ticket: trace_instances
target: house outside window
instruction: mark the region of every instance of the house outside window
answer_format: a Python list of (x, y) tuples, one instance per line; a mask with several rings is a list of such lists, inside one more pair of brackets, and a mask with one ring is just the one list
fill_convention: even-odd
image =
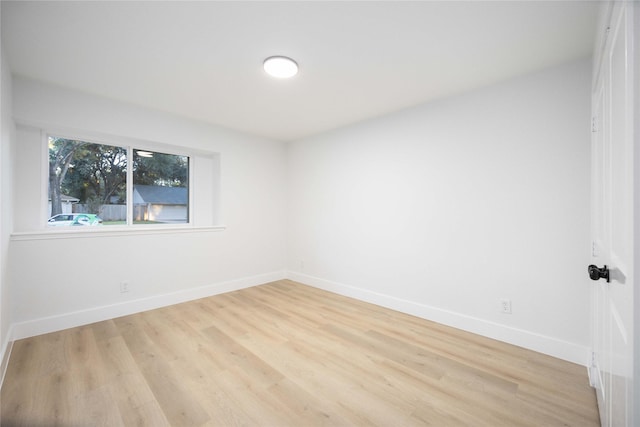
[(134, 223), (156, 222), (173, 223), (183, 223), (188, 222), (188, 189), (185, 187), (174, 187), (143, 185), (134, 185), (133, 210), (133, 219)]

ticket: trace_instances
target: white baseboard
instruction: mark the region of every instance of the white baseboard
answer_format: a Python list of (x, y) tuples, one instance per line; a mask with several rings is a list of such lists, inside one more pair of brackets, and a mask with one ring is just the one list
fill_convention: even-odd
[(223, 293), (250, 287), (287, 278), (321, 289), (402, 312), (515, 345), (565, 360), (589, 367), (590, 351), (587, 347), (528, 331), (419, 303), (315, 277), (292, 271), (278, 271), (150, 297), (53, 316), (12, 324), (1, 354), (0, 382), (3, 378), (13, 341), (38, 335), (93, 323)]
[(287, 278), (307, 285), (395, 310), (490, 338), (494, 339), (585, 366), (589, 366), (589, 357), (590, 353), (587, 347), (555, 338), (474, 317), (411, 301), (311, 276), (293, 271), (287, 271)]
[(2, 348), (0, 350), (0, 390), (4, 380), (8, 365), (13, 345), (13, 341), (11, 338), (14, 328), (10, 327), (5, 340), (2, 344)]
[(10, 340), (16, 340), (84, 325), (128, 315), (193, 300), (250, 287), (282, 279), (287, 276), (283, 270), (267, 273), (190, 289), (128, 301), (121, 303), (103, 306), (17, 323), (12, 325), (12, 333), (8, 335)]

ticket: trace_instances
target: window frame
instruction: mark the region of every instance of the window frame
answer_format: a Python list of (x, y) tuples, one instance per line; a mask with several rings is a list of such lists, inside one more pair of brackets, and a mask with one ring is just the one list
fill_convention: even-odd
[[(127, 162), (129, 161), (130, 146), (124, 143), (116, 141), (110, 141), (100, 138), (87, 138), (79, 136), (74, 133), (63, 133), (44, 131), (42, 133), (43, 137), (44, 149), (42, 178), (43, 184), (43, 195), (44, 201), (43, 210), (45, 229), (47, 225), (48, 220), (51, 216), (48, 206), (49, 190), (49, 138), (61, 138), (86, 142), (92, 144), (110, 146), (124, 148), (126, 152)], [(129, 178), (129, 168), (127, 164), (126, 179), (127, 201), (126, 201), (128, 209)], [(127, 220), (125, 226), (129, 226), (128, 215), (127, 211)], [(61, 227), (61, 229), (66, 229), (66, 227)], [(111, 227), (118, 227), (116, 226), (108, 226)]]
[[(146, 141), (139, 139), (72, 130), (54, 129), (49, 127), (41, 130), (42, 142), (41, 169), (41, 201), (40, 226), (38, 230), (13, 233), (12, 240), (33, 240), (55, 238), (95, 237), (102, 236), (161, 234), (180, 232), (197, 232), (220, 231), (226, 230), (226, 226), (217, 224), (218, 210), (219, 182), (213, 182), (211, 195), (214, 210), (211, 224), (195, 224), (196, 201), (194, 196), (196, 159), (202, 158), (214, 161), (212, 173), (216, 174), (219, 181), (219, 153), (213, 151), (194, 149), (186, 147), (157, 142)], [(97, 227), (48, 227), (47, 221), (50, 216), (48, 207), (49, 151), (48, 142), (50, 137), (66, 138), (85, 141), (90, 143), (122, 147), (127, 149), (127, 159), (133, 159), (133, 150), (141, 150), (188, 157), (189, 161), (188, 180), (188, 222), (171, 224), (134, 224), (133, 219), (133, 168), (127, 166), (127, 217), (126, 224)]]
[(173, 152), (155, 149), (147, 147), (135, 146), (127, 146), (127, 159), (133, 161), (134, 150), (141, 151), (148, 151), (154, 153), (188, 157), (188, 183), (187, 190), (188, 194), (187, 219), (187, 223), (167, 224), (134, 224), (133, 212), (134, 206), (133, 200), (134, 194), (133, 188), (135, 184), (133, 176), (133, 167), (127, 167), (127, 174), (126, 178), (127, 186), (127, 216), (126, 225), (130, 227), (146, 227), (169, 226), (185, 227), (193, 224), (193, 193), (192, 189), (193, 169), (193, 156), (190, 154), (180, 154)]

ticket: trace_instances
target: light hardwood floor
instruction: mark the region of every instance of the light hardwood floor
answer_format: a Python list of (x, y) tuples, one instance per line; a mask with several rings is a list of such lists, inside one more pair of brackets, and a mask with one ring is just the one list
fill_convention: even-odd
[(372, 425), (385, 426), (431, 425), (436, 426), (599, 426), (594, 390), (588, 384), (586, 368), (523, 349), (286, 280), (15, 342), (1, 394), (1, 426), (258, 426)]

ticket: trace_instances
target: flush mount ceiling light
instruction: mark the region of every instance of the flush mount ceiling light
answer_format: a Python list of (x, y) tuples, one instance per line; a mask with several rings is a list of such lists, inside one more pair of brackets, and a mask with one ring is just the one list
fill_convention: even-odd
[(264, 69), (266, 73), (274, 77), (279, 78), (289, 78), (295, 76), (298, 72), (298, 67), (297, 63), (293, 60), (287, 57), (281, 56), (273, 56), (266, 59), (263, 64)]

